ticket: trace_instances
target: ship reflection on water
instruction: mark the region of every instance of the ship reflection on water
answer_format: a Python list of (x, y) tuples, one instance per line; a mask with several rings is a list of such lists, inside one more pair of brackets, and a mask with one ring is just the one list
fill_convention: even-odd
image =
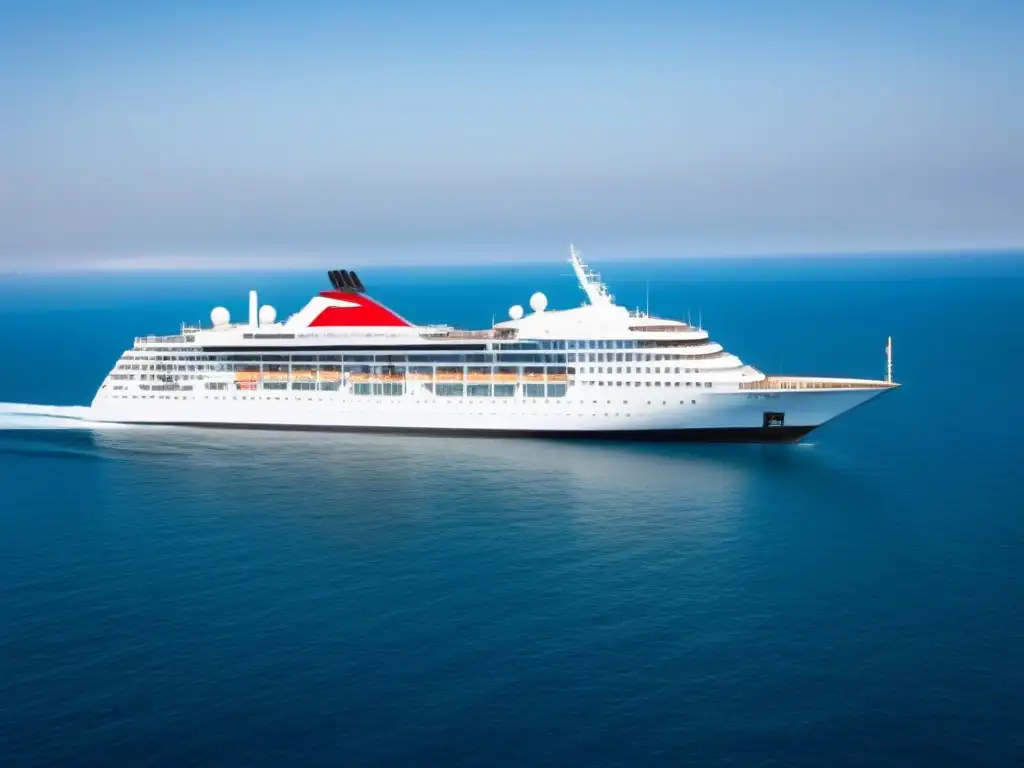
[(566, 440), (472, 438), (174, 428), (139, 428), (83, 433), (99, 454), (112, 460), (108, 479), (114, 481), (123, 470), (152, 477), (149, 486), (165, 494), (170, 486), (185, 499), (213, 498), (238, 501), (235, 514), (261, 510), (297, 520), (304, 518), (376, 527), (431, 518), (438, 524), (448, 516), (474, 515), (512, 525), (524, 525), (533, 520), (548, 526), (557, 521), (612, 534), (658, 525), (694, 536), (721, 535), (768, 487), (825, 495), (836, 493), (836, 484), (852, 480), (812, 446), (624, 444)]

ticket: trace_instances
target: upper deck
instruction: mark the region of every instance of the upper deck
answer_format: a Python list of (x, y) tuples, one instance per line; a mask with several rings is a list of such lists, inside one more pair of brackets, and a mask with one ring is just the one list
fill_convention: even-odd
[(517, 305), (509, 309), (510, 319), (481, 330), (465, 330), (446, 325), (416, 325), (370, 297), (355, 272), (332, 270), (328, 273), (333, 290), (319, 292), (304, 307), (281, 322), (273, 306), (259, 306), (257, 293), (250, 290), (248, 322), (231, 322), (228, 310), (220, 306), (211, 311), (211, 328), (183, 326), (179, 334), (166, 336), (149, 335), (135, 338), (136, 348), (193, 345), (206, 349), (235, 348), (304, 348), (328, 345), (406, 346), (461, 345), (514, 341), (640, 341), (691, 343), (708, 340), (706, 332), (679, 321), (656, 318), (618, 306), (601, 279), (586, 266), (573, 248), (570, 262), (589, 301), (575, 308), (547, 311), (547, 298), (539, 292), (530, 297), (530, 313)]
[(332, 346), (389, 347), (400, 348), (448, 345), (475, 347), (511, 342), (565, 342), (559, 348), (584, 348), (585, 342), (628, 343), (632, 346), (690, 346), (710, 343), (707, 332), (682, 323), (629, 312), (620, 307), (604, 308), (585, 305), (569, 310), (538, 311), (516, 320), (497, 323), (491, 329), (469, 330), (445, 325), (363, 326), (319, 326), (306, 324), (304, 315), (312, 314), (304, 310), (281, 323), (219, 323), (210, 328), (185, 327), (176, 335), (135, 337), (135, 348), (195, 346), (207, 350), (230, 349), (301, 349)]
[(671, 384), (699, 381), (709, 387), (724, 384), (751, 390), (841, 389), (886, 386), (888, 381), (794, 377), (768, 377), (712, 341), (705, 330), (681, 321), (655, 317), (617, 305), (612, 295), (573, 250), (570, 261), (589, 301), (570, 309), (548, 310), (546, 296), (537, 292), (529, 299), (530, 313), (518, 305), (510, 308), (509, 319), (480, 330), (466, 330), (447, 325), (416, 325), (370, 298), (354, 273), (330, 271), (332, 290), (315, 295), (302, 309), (279, 322), (273, 307), (259, 306), (257, 292), (250, 291), (248, 322), (230, 322), (229, 311), (219, 306), (211, 312), (211, 328), (182, 325), (179, 335), (137, 337), (133, 348), (152, 357), (180, 354), (188, 366), (195, 358), (274, 366), (288, 363), (354, 366), (406, 364), (413, 366), (464, 366), (467, 377), (475, 366), (493, 366), (495, 370), (520, 366), (542, 366), (548, 375), (553, 370), (568, 371), (575, 381), (613, 385), (663, 380)]

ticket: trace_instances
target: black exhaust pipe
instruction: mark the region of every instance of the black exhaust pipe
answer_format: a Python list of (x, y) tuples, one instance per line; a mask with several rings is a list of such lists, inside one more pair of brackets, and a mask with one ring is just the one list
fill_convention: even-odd
[(329, 270), (328, 273), (329, 279), (331, 283), (335, 290), (340, 290), (339, 282), (337, 272), (336, 270)]
[(350, 276), (358, 293), (366, 293), (366, 289), (359, 278), (356, 272), (354, 270), (350, 272)]

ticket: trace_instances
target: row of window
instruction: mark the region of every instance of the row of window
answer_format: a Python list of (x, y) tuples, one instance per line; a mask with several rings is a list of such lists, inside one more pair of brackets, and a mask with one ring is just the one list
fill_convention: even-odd
[[(578, 340), (549, 340), (497, 341), (488, 344), (488, 348), (504, 352), (517, 352), (541, 350), (546, 351), (629, 349), (700, 346), (709, 343), (708, 337), (685, 339), (663, 339)], [(194, 343), (194, 338), (172, 337), (180, 342)], [(134, 352), (150, 352), (150, 350), (136, 348)], [(484, 348), (485, 344), (479, 344), (475, 348)], [(429, 353), (429, 346), (422, 350)], [(148, 344), (149, 338), (144, 340)]]
[(450, 363), (519, 364), (528, 363), (637, 362), (671, 360), (714, 359), (728, 354), (721, 350), (689, 354), (665, 350), (660, 352), (598, 352), (561, 354), (541, 353), (523, 353), (507, 354), (500, 352), (462, 353), (441, 354), (415, 351), (395, 353), (328, 355), (300, 354), (255, 354), (251, 353), (216, 355), (203, 354), (151, 356), (126, 353), (116, 367), (129, 370), (172, 370), (184, 363), (191, 366), (214, 363), (280, 364), (369, 363)]
[[(263, 382), (261, 389), (266, 390), (281, 391), (290, 389), (296, 391), (339, 391), (342, 387), (340, 382), (293, 382), (290, 386), (285, 382)], [(230, 385), (225, 382), (207, 382), (205, 386), (206, 390), (222, 391), (230, 388), (236, 390), (255, 390), (259, 388), (256, 382), (235, 382)]]
[[(481, 384), (439, 383), (422, 385), (424, 390), (439, 397), (487, 397), (510, 398), (515, 396), (517, 387), (513, 384)], [(399, 382), (360, 382), (352, 385), (351, 392), (356, 395), (399, 396), (406, 394), (406, 385)], [(276, 382), (263, 382), (261, 389), (265, 391), (312, 391), (340, 391), (340, 385), (336, 382), (321, 383), (299, 382), (289, 384)], [(522, 393), (527, 397), (563, 397), (567, 394), (568, 386), (564, 384), (524, 384)], [(235, 391), (256, 390), (257, 386), (251, 382), (233, 384)], [(227, 383), (207, 383), (206, 390), (221, 391), (228, 389)], [(172, 386), (165, 389), (177, 389)]]
[[(516, 384), (470, 384), (464, 385), (460, 383), (439, 383), (437, 384), (424, 384), (424, 389), (440, 397), (483, 397), (510, 398), (516, 395)], [(560, 398), (566, 396), (568, 389), (567, 384), (554, 384), (528, 383), (523, 386), (522, 392), (525, 397), (532, 398)]]
[(201, 380), (211, 373), (273, 373), (306, 377), (327, 374), (341, 375), (345, 373), (374, 374), (420, 374), (430, 376), (435, 373), (441, 375), (460, 375), (464, 373), (482, 375), (512, 375), (535, 374), (541, 375), (612, 374), (643, 374), (647, 375), (712, 373), (735, 369), (717, 368), (694, 368), (678, 366), (583, 366), (579, 367), (543, 366), (415, 366), (324, 365), (317, 367), (307, 367), (250, 363), (246, 364), (213, 364), (208, 368), (192, 366), (177, 366), (183, 370), (157, 373), (138, 373), (112, 372), (109, 377), (113, 380), (158, 380), (162, 381)]
[(189, 391), (193, 390), (193, 385), (163, 384), (140, 384), (138, 389), (148, 391)]
[(666, 387), (698, 387), (711, 388), (714, 384), (709, 381), (700, 382), (688, 381), (665, 381), (664, 383), (660, 381), (637, 381), (633, 382), (629, 381), (602, 381), (584, 380), (577, 383), (583, 386), (609, 386), (628, 387), (632, 386), (639, 387), (643, 386), (650, 387), (660, 387), (664, 385)]
[[(264, 389), (322, 390), (329, 391), (338, 390), (342, 384), (341, 379), (322, 381), (304, 379), (283, 381), (264, 377), (254, 377), (235, 382), (237, 388), (246, 389), (256, 388), (260, 383)], [(712, 381), (674, 380), (646, 380), (640, 381), (624, 380), (572, 379), (575, 383), (586, 386), (637, 386), (660, 386), (712, 387)], [(139, 388), (149, 390), (191, 389), (193, 385), (180, 382), (203, 378), (186, 376), (178, 377), (155, 384), (150, 384), (146, 375), (142, 375)], [(480, 392), (489, 387), (496, 386), (507, 387), (509, 392), (508, 396), (512, 396), (516, 383), (510, 383), (498, 385), (490, 383), (471, 383), (467, 382), (465, 386), (480, 388)], [(226, 382), (207, 381), (203, 384), (207, 390), (220, 390), (229, 388)], [(463, 387), (463, 382), (446, 382), (435, 384), (426, 381), (424, 387)], [(558, 382), (566, 380), (562, 378), (547, 382), (547, 386), (566, 386)], [(399, 386), (403, 386), (403, 382), (382, 382)], [(364, 382), (357, 382), (352, 386), (360, 386)], [(533, 386), (535, 382), (527, 382), (528, 386)], [(543, 388), (545, 383), (535, 383)], [(133, 376), (122, 377), (132, 379)], [(115, 386), (120, 389), (125, 387)]]
[(537, 348), (547, 350), (611, 349), (628, 349), (666, 347), (678, 347), (697, 346), (709, 343), (707, 337), (694, 339), (658, 340), (639, 340), (635, 339), (617, 340), (560, 340), (529, 342), (501, 342), (493, 344), (495, 348), (504, 349), (524, 349)]
[[(510, 398), (516, 395), (516, 384), (493, 384), (429, 383), (423, 385), (423, 390), (441, 397), (487, 397)], [(234, 384), (232, 389), (241, 391), (261, 389), (265, 391), (340, 391), (342, 387), (338, 382), (297, 382), (290, 384), (265, 381), (260, 388), (253, 382)], [(640, 387), (713, 388), (713, 382), (630, 382), (581, 381), (575, 385), (587, 387)], [(357, 395), (399, 396), (406, 394), (406, 387), (403, 383), (389, 382), (360, 382), (352, 385), (351, 392)], [(572, 385), (556, 383), (542, 384), (527, 383), (523, 385), (523, 394), (527, 397), (564, 397)], [(223, 391), (229, 389), (226, 383), (212, 382), (206, 384), (206, 390)], [(190, 390), (191, 387), (164, 386), (151, 388), (155, 390)]]
[[(196, 395), (136, 395), (112, 395), (111, 397), (117, 399), (165, 399), (181, 400), (194, 399)], [(226, 400), (281, 400), (281, 396), (243, 395), (215, 395), (211, 399)], [(603, 414), (596, 412), (589, 413), (576, 412), (572, 413), (561, 413), (547, 414), (553, 416), (575, 416), (581, 418), (598, 416)], [(417, 405), (443, 403), (454, 404), (461, 401), (452, 399), (444, 399), (433, 401), (415, 401)], [(602, 416), (631, 417), (630, 413), (615, 412), (605, 411)], [(493, 411), (488, 413), (483, 412), (466, 414), (467, 415), (503, 415)], [(467, 407), (479, 407), (480, 403), (473, 401), (467, 401)], [(388, 402), (387, 397), (383, 400), (375, 400), (375, 404), (379, 405)], [(658, 405), (658, 403), (647, 400), (646, 405)], [(668, 401), (664, 400), (659, 405), (665, 406), (669, 405)], [(680, 400), (678, 405), (687, 405), (686, 400)], [(623, 401), (624, 405), (638, 405), (638, 403), (630, 403)], [(591, 404), (598, 405), (599, 401), (594, 400)], [(696, 404), (697, 400), (690, 400), (690, 404)], [(546, 398), (543, 403), (551, 403)], [(605, 405), (611, 405), (611, 401), (607, 401)], [(540, 402), (539, 398), (536, 402)]]
[(579, 373), (618, 374), (630, 374), (634, 373), (651, 375), (670, 374), (692, 374), (721, 372), (736, 369), (720, 368), (689, 368), (665, 366), (651, 366), (624, 366), (618, 366), (614, 368), (607, 366), (579, 367)]

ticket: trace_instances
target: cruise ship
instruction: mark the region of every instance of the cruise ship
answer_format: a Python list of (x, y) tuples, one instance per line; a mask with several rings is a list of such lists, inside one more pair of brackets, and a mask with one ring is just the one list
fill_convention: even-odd
[(91, 403), (91, 420), (116, 423), (237, 427), (648, 440), (740, 442), (793, 442), (838, 416), (897, 386), (892, 379), (891, 338), (887, 344), (887, 373), (883, 380), (767, 375), (728, 352), (701, 327), (620, 307), (599, 275), (590, 270), (572, 246), (569, 261), (585, 298), (579, 307), (551, 310), (542, 292), (531, 295), (528, 312), (520, 304), (509, 308), (509, 319), (477, 331), (434, 325), (418, 325), (371, 298), (356, 272), (329, 270), (330, 288), (313, 297), (301, 310), (280, 322), (272, 305), (259, 306), (258, 293), (250, 290), (247, 322), (232, 322), (227, 308), (213, 308), (207, 328), (182, 326), (179, 335), (138, 337), (106, 377)]

